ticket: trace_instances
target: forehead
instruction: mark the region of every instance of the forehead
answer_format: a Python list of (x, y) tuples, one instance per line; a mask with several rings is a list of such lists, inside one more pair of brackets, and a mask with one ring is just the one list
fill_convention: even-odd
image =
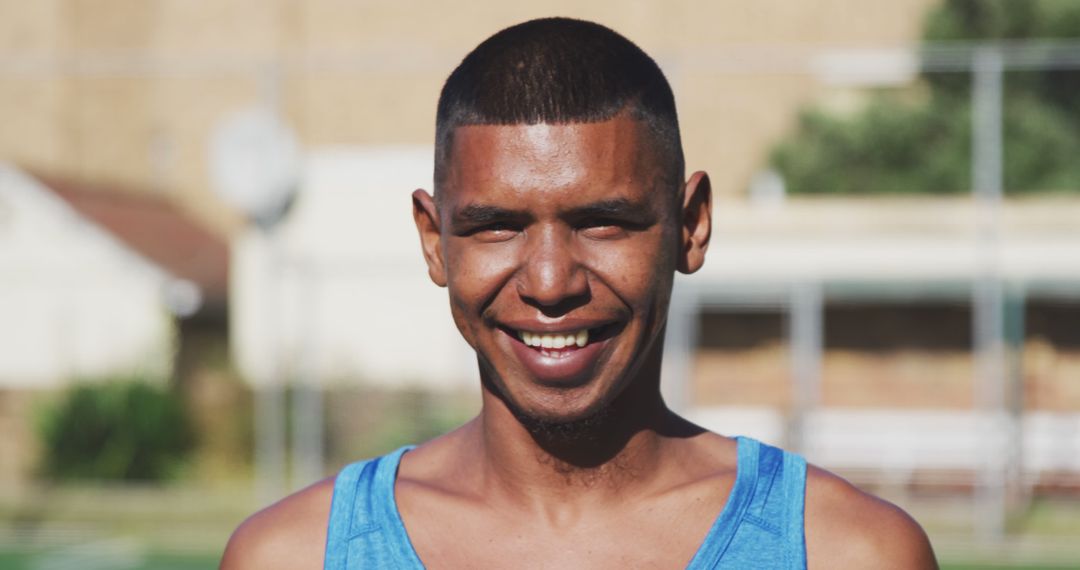
[(656, 155), (648, 144), (645, 125), (628, 117), (620, 116), (607, 121), (589, 123), (517, 125), (479, 125), (458, 127), (454, 132), (443, 196), (454, 202), (478, 198), (477, 194), (551, 195), (572, 191), (575, 196), (583, 192), (592, 194), (608, 189), (632, 189), (651, 190), (660, 184)]

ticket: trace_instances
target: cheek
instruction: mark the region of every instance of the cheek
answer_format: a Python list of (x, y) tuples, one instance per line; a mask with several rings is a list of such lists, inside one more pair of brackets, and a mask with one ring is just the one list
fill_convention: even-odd
[(674, 269), (673, 258), (665, 249), (661, 240), (625, 240), (606, 244), (602, 247), (593, 248), (589, 256), (589, 265), (595, 274), (603, 280), (625, 303), (640, 308), (653, 304), (660, 298), (666, 297)]
[(451, 245), (446, 251), (448, 287), (452, 311), (459, 328), (464, 333), (468, 323), (476, 323), (476, 319), (498, 293), (516, 266), (516, 247), (512, 244), (486, 244), (481, 246), (457, 247)]

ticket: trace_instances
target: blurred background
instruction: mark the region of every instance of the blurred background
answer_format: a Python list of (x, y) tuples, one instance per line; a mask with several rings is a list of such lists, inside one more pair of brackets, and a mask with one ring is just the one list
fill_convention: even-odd
[(468, 419), (479, 407), (474, 358), (451, 324), (444, 292), (428, 282), (409, 213), (411, 190), (430, 186), (435, 104), (443, 80), (464, 54), (495, 30), (534, 17), (564, 14), (599, 21), (630, 37), (658, 60), (676, 91), (688, 167), (710, 172), (715, 188), (715, 236), (705, 269), (677, 283), (666, 339), (665, 396), (670, 405), (710, 429), (785, 446), (908, 509), (927, 528), (945, 568), (1080, 568), (1080, 176), (1080, 3), (1068, 0), (765, 0), (473, 3), (324, 0), (0, 0), (0, 568), (214, 568), (231, 530), (250, 512), (349, 463), (442, 433)]

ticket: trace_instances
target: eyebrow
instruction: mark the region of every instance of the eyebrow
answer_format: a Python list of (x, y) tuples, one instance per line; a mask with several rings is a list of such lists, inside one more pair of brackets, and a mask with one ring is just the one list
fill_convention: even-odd
[(651, 207), (646, 203), (633, 201), (623, 198), (604, 200), (571, 209), (570, 214), (577, 217), (592, 217), (637, 218), (648, 217), (653, 213)]
[[(633, 201), (623, 198), (603, 200), (572, 208), (563, 213), (563, 217), (580, 218), (615, 218), (637, 220), (651, 218), (654, 210), (646, 203)], [(526, 210), (516, 210), (490, 205), (473, 203), (465, 206), (453, 213), (451, 218), (454, 225), (467, 226), (478, 226), (500, 221), (524, 221), (533, 218)]]
[(481, 225), (498, 221), (513, 220), (527, 218), (528, 214), (521, 210), (513, 210), (490, 205), (478, 204), (470, 204), (453, 213), (452, 218), (453, 223), (464, 225)]

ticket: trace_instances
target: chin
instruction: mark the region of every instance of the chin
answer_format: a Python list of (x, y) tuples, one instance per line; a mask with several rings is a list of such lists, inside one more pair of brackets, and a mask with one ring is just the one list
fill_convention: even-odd
[(596, 423), (597, 418), (609, 416), (609, 407), (625, 387), (622, 382), (604, 375), (590, 374), (576, 382), (559, 385), (549, 385), (532, 378), (524, 370), (504, 376), (485, 358), (478, 353), (481, 372), (481, 380), (486, 390), (499, 399), (522, 425), (531, 431), (535, 426), (545, 430), (557, 426), (589, 425)]
[(599, 413), (607, 408), (603, 403), (597, 402), (582, 406), (560, 406), (556, 407), (540, 406), (520, 406), (511, 404), (511, 410), (518, 419), (527, 422), (550, 424), (567, 424), (582, 421)]
[(516, 394), (508, 390), (501, 390), (497, 393), (516, 418), (528, 429), (538, 428), (542, 430), (555, 429), (559, 426), (571, 427), (578, 424), (585, 425), (595, 424), (597, 419), (608, 416), (610, 400), (595, 392), (595, 385), (591, 386), (587, 385), (566, 389), (553, 389), (548, 387), (528, 386), (525, 394)]
[(564, 409), (552, 410), (548, 409), (532, 410), (523, 409), (510, 405), (512, 411), (518, 420), (533, 436), (544, 439), (568, 441), (589, 439), (600, 432), (607, 424), (610, 417), (610, 407), (602, 402), (573, 411)]

